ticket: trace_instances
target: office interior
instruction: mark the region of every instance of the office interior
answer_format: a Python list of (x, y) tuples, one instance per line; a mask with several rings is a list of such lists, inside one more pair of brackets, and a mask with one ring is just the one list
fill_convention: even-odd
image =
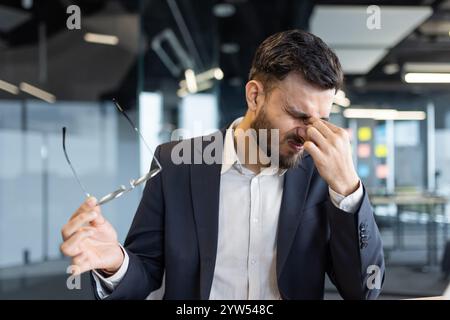
[[(84, 195), (65, 160), (61, 143), (61, 127), (67, 127), (67, 143), (73, 164), (90, 195), (102, 196), (148, 170), (152, 156), (111, 101), (115, 98), (137, 125), (153, 151), (160, 144), (180, 137), (187, 138), (212, 132), (228, 125), (246, 111), (244, 88), (255, 49), (268, 36), (279, 31), (297, 28), (310, 31), (324, 40), (340, 58), (345, 74), (345, 85), (337, 94), (332, 108), (331, 121), (349, 131), (355, 167), (370, 196), (383, 240), (386, 263), (386, 277), (380, 299), (402, 299), (441, 296), (450, 280), (444, 266), (445, 246), (449, 247), (450, 197), (450, 0), (365, 1), (221, 0), (86, 0), (74, 1), (0, 0), (0, 299), (93, 299), (88, 275), (83, 275), (80, 290), (69, 290), (66, 285), (68, 261), (60, 252), (61, 228), (83, 200)], [(117, 229), (120, 241), (124, 240), (142, 194), (142, 187), (104, 206), (103, 212)], [(336, 290), (327, 280), (325, 299), (341, 299)], [(76, 20), (77, 6), (81, 21)]]

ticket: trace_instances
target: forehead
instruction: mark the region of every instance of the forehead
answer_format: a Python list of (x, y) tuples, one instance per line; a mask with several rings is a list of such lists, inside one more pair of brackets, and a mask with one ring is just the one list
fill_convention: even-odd
[(312, 115), (322, 117), (329, 115), (335, 94), (335, 89), (321, 89), (306, 82), (300, 74), (291, 73), (283, 80), (277, 83), (272, 92), (273, 98), (286, 105), (286, 106), (295, 107), (299, 111)]

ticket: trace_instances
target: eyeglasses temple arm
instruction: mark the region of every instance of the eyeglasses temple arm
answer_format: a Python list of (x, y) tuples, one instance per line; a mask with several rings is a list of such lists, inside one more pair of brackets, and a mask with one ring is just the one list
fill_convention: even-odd
[(113, 99), (113, 101), (117, 108), (121, 113), (127, 120), (140, 137), (142, 140), (147, 149), (148, 149), (153, 156), (154, 159), (160, 169), (162, 168), (161, 163), (160, 165), (159, 161), (152, 151), (150, 147), (148, 145), (146, 141), (138, 129), (133, 122), (128, 116), (118, 103), (116, 99)]
[(85, 193), (86, 197), (90, 197), (90, 195), (82, 184), (71, 162), (67, 154), (65, 143), (66, 131), (66, 127), (63, 127), (62, 129), (63, 135), (63, 139), (62, 141), (63, 145), (63, 149), (65, 157), (79, 185), (83, 191)]

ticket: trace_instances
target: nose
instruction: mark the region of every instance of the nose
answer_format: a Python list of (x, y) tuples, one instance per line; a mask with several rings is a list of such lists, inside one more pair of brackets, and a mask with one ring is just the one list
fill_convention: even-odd
[(306, 137), (306, 127), (297, 127), (296, 130), (296, 134), (297, 136), (302, 138), (305, 139)]

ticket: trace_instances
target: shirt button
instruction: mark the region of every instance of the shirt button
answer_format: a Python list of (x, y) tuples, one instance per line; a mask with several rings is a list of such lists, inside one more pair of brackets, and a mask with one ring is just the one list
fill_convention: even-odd
[(254, 265), (256, 262), (256, 260), (251, 260), (251, 264)]
[(253, 221), (254, 223), (258, 223), (259, 220), (256, 218), (254, 218)]

